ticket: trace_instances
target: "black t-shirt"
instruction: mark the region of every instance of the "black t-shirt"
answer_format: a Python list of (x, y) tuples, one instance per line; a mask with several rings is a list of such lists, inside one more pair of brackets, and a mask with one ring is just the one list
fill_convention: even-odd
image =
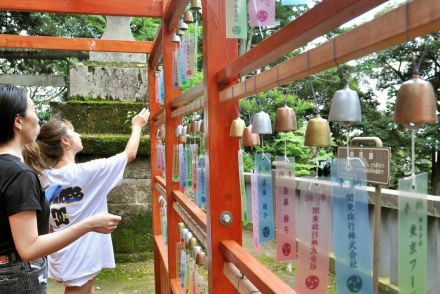
[(31, 171), (18, 157), (3, 153), (0, 157), (0, 255), (16, 250), (13, 239), (9, 221), (9, 216), (22, 211), (31, 210), (36, 210), (38, 232), (39, 235), (47, 234), (49, 226), (49, 206), (46, 200), (39, 180), (36, 174)]

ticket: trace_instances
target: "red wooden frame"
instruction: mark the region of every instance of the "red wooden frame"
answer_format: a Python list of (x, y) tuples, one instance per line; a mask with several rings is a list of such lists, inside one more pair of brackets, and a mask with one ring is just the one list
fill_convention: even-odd
[(153, 42), (143, 41), (106, 40), (100, 39), (74, 38), (55, 37), (43, 36), (26, 36), (16, 35), (0, 34), (0, 47), (36, 49), (57, 50), (93, 51), (109, 52), (138, 53), (149, 54), (153, 46)]
[(141, 1), (125, 0), (52, 0), (0, 0), (0, 10), (18, 11), (49, 12), (54, 13), (77, 14), (111, 15), (124, 16), (134, 16), (153, 17), (158, 18), (162, 17), (162, 1), (156, 0), (143, 0)]

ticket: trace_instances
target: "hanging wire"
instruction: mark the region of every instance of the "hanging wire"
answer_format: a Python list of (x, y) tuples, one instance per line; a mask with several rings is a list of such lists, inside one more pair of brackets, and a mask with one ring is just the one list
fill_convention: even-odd
[(413, 129), (411, 131), (411, 168), (412, 186), (413, 191), (416, 187), (415, 167), (415, 143), (416, 131), (417, 130)]
[(316, 112), (319, 116), (320, 112), (320, 109), (321, 99), (319, 99), (317, 98), (314, 90), (313, 84), (314, 83), (310, 82), (309, 81), (312, 93), (313, 100), (315, 104), (316, 110)]

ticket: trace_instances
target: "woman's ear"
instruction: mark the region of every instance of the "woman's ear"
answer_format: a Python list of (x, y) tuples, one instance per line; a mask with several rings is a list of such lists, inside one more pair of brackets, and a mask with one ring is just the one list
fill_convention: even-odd
[(21, 115), (17, 114), (14, 121), (14, 129), (17, 130), (18, 133), (22, 133), (21, 132), (23, 128), (23, 122), (24, 118)]
[(61, 139), (61, 144), (63, 148), (70, 149), (71, 142), (70, 141), (68, 137), (64, 136), (62, 136)]

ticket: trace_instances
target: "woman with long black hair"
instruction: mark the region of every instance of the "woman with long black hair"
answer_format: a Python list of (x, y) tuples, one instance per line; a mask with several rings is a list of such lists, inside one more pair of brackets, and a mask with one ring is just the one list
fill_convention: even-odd
[(10, 85), (0, 84), (0, 293), (47, 293), (47, 261), (46, 256), (63, 248), (89, 232), (109, 233), (116, 229), (121, 217), (106, 213), (96, 214), (77, 223), (63, 230), (48, 235), (49, 207), (37, 176), (31, 169), (23, 163), (22, 154), (26, 145), (34, 143), (39, 133), (38, 117), (35, 112), (34, 105), (26, 90)]

